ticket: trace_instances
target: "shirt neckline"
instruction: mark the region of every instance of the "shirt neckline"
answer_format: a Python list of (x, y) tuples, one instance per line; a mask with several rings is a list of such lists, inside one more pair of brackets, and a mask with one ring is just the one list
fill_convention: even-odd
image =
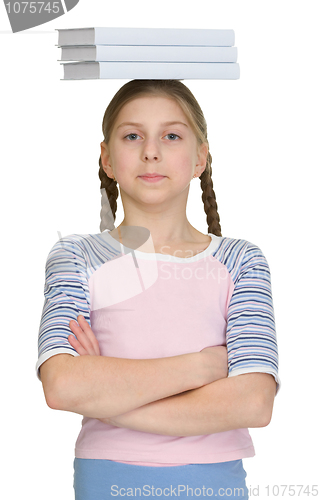
[(137, 259), (148, 260), (155, 260), (164, 262), (187, 263), (195, 262), (203, 259), (209, 255), (212, 255), (219, 245), (221, 241), (221, 237), (216, 236), (212, 232), (207, 235), (211, 237), (211, 241), (206, 249), (191, 257), (179, 257), (168, 254), (164, 254), (155, 252), (148, 253), (133, 249), (125, 246), (110, 235), (108, 233), (112, 230), (106, 229), (108, 230), (103, 231), (111, 242), (112, 246), (116, 245), (118, 250), (120, 246), (120, 253), (126, 254), (133, 253)]

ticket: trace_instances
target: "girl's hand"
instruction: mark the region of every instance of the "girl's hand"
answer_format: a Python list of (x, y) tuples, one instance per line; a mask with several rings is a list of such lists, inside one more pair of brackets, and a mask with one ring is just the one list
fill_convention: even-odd
[(93, 332), (85, 318), (80, 315), (77, 317), (78, 323), (72, 319), (69, 323), (70, 330), (76, 335), (76, 339), (71, 333), (68, 337), (68, 340), (72, 347), (77, 351), (79, 355), (101, 355), (99, 345), (97, 340)]
[(228, 361), (227, 348), (224, 346), (215, 346), (202, 349), (200, 352), (201, 353), (207, 374), (208, 380), (207, 384), (228, 376)]

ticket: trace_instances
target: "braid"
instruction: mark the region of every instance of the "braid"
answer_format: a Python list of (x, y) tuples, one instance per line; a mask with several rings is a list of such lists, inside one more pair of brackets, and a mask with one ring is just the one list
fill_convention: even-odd
[(101, 220), (100, 225), (100, 231), (103, 232), (106, 228), (111, 230), (115, 228), (114, 223), (117, 207), (117, 198), (119, 193), (117, 186), (117, 181), (108, 177), (102, 167), (101, 157), (100, 155), (99, 162), (100, 167), (98, 175), (101, 181), (100, 191), (101, 193), (101, 207), (100, 216)]
[(217, 209), (218, 209), (215, 193), (213, 189), (212, 172), (212, 166), (211, 168), (212, 157), (209, 151), (207, 157), (206, 167), (200, 177), (202, 193), (202, 200), (204, 204), (204, 209), (207, 216), (208, 232), (216, 235), (217, 236), (222, 236), (221, 232), (220, 219)]

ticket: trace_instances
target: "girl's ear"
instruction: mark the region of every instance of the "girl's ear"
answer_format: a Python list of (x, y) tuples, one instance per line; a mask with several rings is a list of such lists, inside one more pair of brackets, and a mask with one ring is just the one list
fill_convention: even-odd
[(199, 148), (198, 151), (198, 158), (197, 162), (198, 172), (200, 169), (200, 172), (198, 174), (199, 178), (203, 171), (205, 170), (207, 161), (207, 157), (209, 150), (208, 144), (206, 143), (202, 143)]
[(101, 159), (102, 167), (107, 176), (111, 178), (115, 178), (114, 177), (110, 163), (110, 156), (107, 144), (103, 141), (100, 143), (101, 149)]

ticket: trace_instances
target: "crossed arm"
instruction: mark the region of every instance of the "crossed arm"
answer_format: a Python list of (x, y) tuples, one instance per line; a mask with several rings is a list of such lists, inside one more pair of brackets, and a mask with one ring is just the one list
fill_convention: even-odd
[(250, 373), (232, 377), (224, 378), (199, 388), (153, 402), (131, 411), (115, 417), (99, 419), (103, 422), (113, 425), (151, 433), (178, 436), (189, 436), (209, 434), (240, 428), (261, 427), (268, 425), (271, 419), (275, 389), (275, 381), (272, 375), (264, 373)]
[[(107, 418), (99, 418), (102, 422), (119, 427), (124, 427), (140, 431), (173, 436), (188, 436), (209, 434), (242, 428), (267, 426), (271, 419), (276, 387), (276, 382), (271, 374), (254, 372), (231, 377), (222, 378), (206, 385), (149, 403), (122, 414)], [(100, 355), (98, 344), (92, 331), (83, 317), (81, 321), (82, 328), (74, 322), (70, 321), (70, 327), (77, 337), (70, 335), (68, 339), (70, 343), (80, 355)]]

